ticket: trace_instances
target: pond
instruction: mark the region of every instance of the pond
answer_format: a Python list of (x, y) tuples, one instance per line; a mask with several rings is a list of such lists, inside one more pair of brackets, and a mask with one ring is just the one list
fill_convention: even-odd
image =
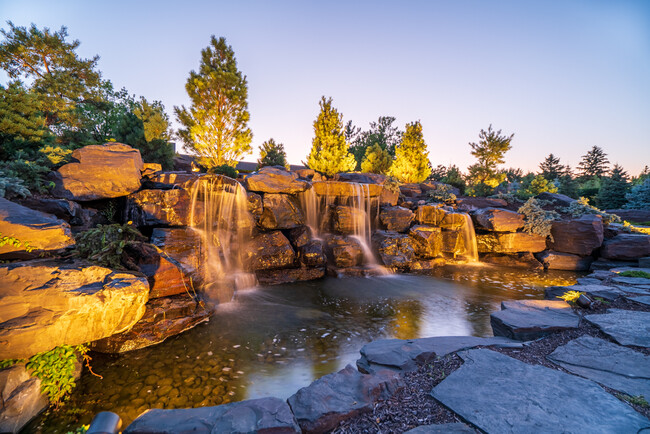
[(411, 338), (452, 335), (492, 336), (489, 313), (497, 311), (502, 300), (543, 297), (543, 287), (574, 284), (579, 274), (570, 272), (536, 272), (479, 265), (473, 266), (447, 266), (430, 275), (395, 275), (365, 278), (334, 278), (254, 289), (238, 293), (235, 301), (220, 306), (208, 322), (156, 346), (116, 356), (93, 353), (92, 368), (102, 379), (85, 372), (69, 402), (57, 411), (50, 411), (25, 428), (25, 432), (67, 432), (89, 422), (98, 411), (109, 410), (118, 413), (124, 421), (123, 428), (147, 408), (177, 408), (207, 406), (266, 396), (286, 398), (315, 379), (354, 363), (359, 357), (359, 350), (365, 343), (382, 338)]

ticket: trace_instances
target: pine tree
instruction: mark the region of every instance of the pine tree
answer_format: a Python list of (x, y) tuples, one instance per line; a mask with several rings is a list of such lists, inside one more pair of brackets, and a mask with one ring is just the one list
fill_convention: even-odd
[(539, 166), (541, 171), (541, 175), (548, 181), (553, 181), (559, 178), (563, 172), (564, 166), (560, 162), (560, 158), (555, 156), (551, 153)]
[(471, 154), (478, 159), (477, 163), (469, 167), (469, 179), (473, 185), (477, 185), (481, 184), (493, 188), (497, 186), (506, 179), (506, 174), (498, 172), (498, 165), (504, 163), (504, 156), (507, 151), (511, 149), (511, 143), (514, 133), (509, 136), (502, 135), (501, 130), (496, 131), (492, 130), (492, 125), (490, 125), (487, 131), (481, 130), (479, 134), (479, 143), (470, 143), (472, 150)]
[(646, 177), (644, 181), (640, 184), (634, 186), (631, 190), (626, 196), (628, 202), (623, 208), (630, 209), (650, 209), (650, 177)]
[(527, 187), (522, 186), (522, 187), (517, 193), (518, 196), (525, 199), (535, 196), (543, 192), (556, 193), (558, 192), (558, 188), (554, 183), (549, 181), (542, 175), (537, 175), (532, 178), (529, 183)]
[(395, 151), (395, 159), (390, 169), (390, 174), (403, 183), (419, 183), (425, 180), (430, 174), (432, 170), (422, 132), (422, 126), (420, 121), (407, 124), (400, 142)]
[(284, 145), (281, 143), (276, 143), (274, 139), (271, 138), (267, 141), (263, 142), (259, 149), (260, 149), (260, 157), (257, 162), (257, 170), (266, 166), (282, 166), (288, 169), (289, 167), (286, 160), (286, 153), (284, 149)]
[(595, 177), (600, 177), (607, 174), (610, 162), (607, 158), (607, 154), (598, 146), (593, 146), (591, 150), (587, 152), (587, 154), (583, 155), (581, 160), (577, 167), (580, 177), (584, 178)]
[(224, 165), (235, 166), (242, 155), (251, 151), (252, 132), (248, 127), (249, 116), (247, 100), (248, 89), (246, 77), (238, 70), (234, 52), (223, 37), (218, 39), (212, 36), (210, 43), (201, 53), (202, 58), (198, 73), (192, 70), (185, 87), (191, 101), (190, 107), (174, 107), (178, 121), (184, 126), (178, 132), (185, 145), (186, 149), (198, 155), (201, 163), (210, 168)]
[(629, 178), (627, 173), (622, 166), (615, 164), (608, 177), (604, 178), (599, 192), (597, 198), (598, 207), (602, 209), (621, 209), (627, 202), (626, 195), (630, 189)]
[(312, 169), (330, 176), (340, 172), (346, 172), (355, 170), (357, 163), (353, 155), (348, 150), (348, 145), (345, 139), (342, 117), (335, 108), (332, 107), (332, 98), (325, 99), (324, 95), (319, 103), (320, 107), (320, 111), (314, 124), (315, 137), (312, 141), (312, 148), (310, 153), (307, 158), (307, 166)]
[(560, 175), (555, 182), (558, 187), (558, 192), (572, 198), (578, 198), (578, 192), (579, 184), (574, 178), (572, 170), (569, 165), (564, 165), (560, 174)]
[(392, 162), (392, 159), (388, 151), (384, 149), (377, 143), (366, 149), (365, 155), (361, 165), (361, 171), (367, 173), (387, 174), (389, 170)]
[(458, 188), (463, 195), (466, 187), (466, 183), (463, 175), (459, 168), (455, 165), (451, 165), (447, 168), (445, 176), (441, 180), (442, 182), (453, 186)]

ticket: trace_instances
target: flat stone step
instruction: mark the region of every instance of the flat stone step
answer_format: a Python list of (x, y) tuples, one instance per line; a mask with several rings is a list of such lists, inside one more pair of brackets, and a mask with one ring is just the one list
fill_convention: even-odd
[(426, 425), (420, 426), (404, 432), (403, 434), (474, 434), (477, 432), (468, 426), (462, 423), (446, 423), (448, 424)]
[(437, 400), (467, 421), (488, 433), (530, 433), (553, 432), (608, 433), (636, 433), (641, 430), (650, 428), (650, 421), (591, 381), (538, 365), (530, 365), (487, 349), (477, 349), (459, 353), (465, 363), (435, 387), (431, 394)]
[(629, 297), (628, 296), (628, 300), (634, 301), (640, 303), (650, 306), (650, 295), (647, 296)]
[(501, 311), (491, 314), (491, 324), (495, 336), (501, 336), (523, 341), (536, 339), (558, 331), (573, 329), (578, 327), (580, 319), (573, 311), (569, 304), (561, 300), (516, 300), (502, 302)]
[(597, 314), (587, 315), (583, 318), (597, 327), (607, 335), (621, 345), (631, 345), (645, 347), (650, 347), (650, 312), (631, 311), (618, 309), (610, 309), (604, 314)]
[(650, 357), (626, 347), (621, 346), (604, 340), (589, 336), (582, 336), (558, 348), (546, 358), (571, 372), (632, 396), (642, 395), (650, 398)]
[(607, 300), (614, 300), (619, 297), (624, 295), (624, 292), (617, 287), (598, 284), (577, 284), (579, 285), (567, 286), (553, 286), (545, 288), (544, 293), (545, 300), (556, 300), (564, 294), (570, 291), (576, 291), (585, 293), (592, 297), (598, 297)]

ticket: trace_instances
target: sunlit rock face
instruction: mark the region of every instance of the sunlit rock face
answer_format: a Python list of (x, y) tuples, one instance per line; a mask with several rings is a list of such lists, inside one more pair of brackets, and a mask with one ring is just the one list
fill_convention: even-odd
[(603, 243), (604, 233), (602, 220), (600, 216), (592, 215), (585, 215), (580, 218), (553, 222), (551, 230), (553, 241), (548, 243), (549, 248), (556, 251), (566, 253), (585, 256), (590, 254)]
[(413, 246), (417, 255), (422, 258), (429, 259), (441, 256), (442, 250), (442, 237), (441, 228), (432, 226), (422, 225), (415, 225), (409, 229), (409, 235), (413, 240)]
[(278, 167), (263, 167), (258, 171), (246, 177), (245, 182), (245, 186), (248, 191), (266, 193), (276, 193), (295, 194), (306, 190), (309, 186), (308, 182), (298, 179), (298, 173), (290, 172)]
[(146, 278), (120, 272), (79, 261), (69, 262), (46, 260), (38, 260), (0, 265), (0, 353), (3, 359), (25, 358), (61, 345), (77, 345), (103, 338), (129, 329), (143, 316), (148, 298), (149, 286)]
[(519, 232), (516, 233), (499, 233), (477, 234), (477, 245), (479, 253), (506, 253), (529, 252), (536, 253), (545, 250), (546, 246), (546, 241), (544, 237), (534, 234)]
[(259, 220), (260, 224), (263, 228), (268, 230), (281, 229), (290, 229), (304, 225), (305, 219), (302, 211), (296, 200), (291, 196), (283, 194), (265, 194), (263, 200), (263, 211)]
[(591, 256), (584, 257), (572, 254), (553, 251), (545, 251), (535, 256), (544, 266), (544, 268), (555, 270), (588, 271), (593, 259)]
[[(318, 182), (313, 182), (312, 187), (318, 196), (326, 196), (349, 197), (357, 196), (360, 190), (358, 184), (350, 182), (336, 181), (320, 181)], [(371, 197), (379, 197), (384, 189), (382, 185), (376, 184), (365, 184), (364, 187), (366, 196)]]
[(415, 215), (415, 219), (418, 223), (438, 226), (444, 229), (455, 230), (459, 229), (466, 224), (466, 220), (463, 214), (454, 212), (437, 204), (435, 205), (420, 205), (417, 209)]
[[(183, 226), (190, 225), (191, 200), (189, 192), (184, 189), (178, 189), (164, 190), (153, 189), (149, 190), (143, 190), (127, 196), (126, 215), (126, 220), (131, 221), (137, 226), (154, 226), (158, 225), (177, 226)], [(195, 214), (200, 217), (200, 212)]]
[(341, 268), (355, 267), (361, 263), (363, 259), (363, 251), (360, 241), (356, 238), (338, 235), (330, 235), (325, 238), (327, 254), (330, 260), (336, 267)]
[(190, 228), (155, 228), (152, 233), (151, 242), (162, 250), (166, 258), (179, 265), (184, 273), (189, 273), (195, 279), (200, 278), (199, 270), (205, 254), (201, 239), (198, 233)]
[(415, 250), (413, 246), (414, 242), (412, 238), (405, 234), (400, 234), (392, 232), (378, 231), (373, 236), (373, 244), (375, 245), (381, 259), (385, 266), (397, 269), (408, 269), (415, 258)]
[(281, 231), (274, 231), (272, 232), (264, 233), (257, 236), (250, 242), (247, 249), (244, 254), (244, 262), (247, 263), (251, 270), (264, 270), (288, 267), (294, 265), (296, 257), (295, 253), (288, 239), (283, 235)]
[[(3, 236), (15, 238), (23, 243), (28, 243), (34, 250), (33, 254), (37, 255), (44, 251), (56, 251), (74, 245), (75, 241), (72, 236), (69, 224), (52, 215), (33, 210), (0, 197), (0, 232)], [(24, 257), (27, 253), (23, 244), (16, 246), (8, 243), (0, 248), (0, 257), (7, 259)]]
[(386, 207), (382, 208), (379, 214), (380, 221), (387, 230), (399, 232), (404, 232), (408, 230), (414, 218), (414, 213), (409, 209), (398, 206)]
[(483, 208), (485, 209), (480, 209), (473, 213), (472, 216), (474, 222), (478, 228), (492, 231), (505, 232), (515, 232), (519, 229), (523, 228), (524, 224), (524, 216), (516, 212), (497, 208)]
[(125, 196), (138, 190), (141, 186), (141, 175), (144, 165), (139, 151), (128, 145), (117, 143), (85, 146), (73, 152), (72, 157), (76, 161), (66, 164), (53, 173), (54, 188), (52, 192), (54, 196), (67, 199), (82, 201), (87, 201)]
[(49, 403), (47, 397), (41, 393), (41, 380), (30, 375), (23, 362), (0, 371), (0, 432), (8, 432), (17, 433), (31, 419), (48, 407)]
[(359, 230), (357, 229), (364, 225), (368, 214), (364, 210), (357, 207), (340, 205), (332, 208), (331, 223), (333, 231), (337, 233), (347, 235), (354, 234)]

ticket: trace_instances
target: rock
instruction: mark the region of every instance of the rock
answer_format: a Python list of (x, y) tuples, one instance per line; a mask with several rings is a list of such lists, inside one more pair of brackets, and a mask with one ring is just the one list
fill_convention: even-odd
[(604, 333), (618, 343), (622, 345), (631, 345), (643, 347), (650, 347), (650, 312), (632, 311), (617, 309), (610, 309), (604, 314), (594, 314), (584, 316), (585, 320), (599, 328)]
[(521, 232), (515, 233), (498, 233), (476, 234), (478, 253), (509, 253), (526, 252), (537, 253), (546, 249), (546, 241), (544, 237), (538, 235)]
[(247, 192), (248, 207), (248, 211), (256, 217), (259, 218), (263, 213), (263, 201), (262, 197), (258, 194), (250, 192)]
[(164, 173), (159, 173), (149, 178), (151, 182), (165, 184), (170, 185), (174, 188), (180, 188), (190, 190), (192, 185), (199, 179), (201, 175), (197, 173), (187, 172), (162, 172)]
[(0, 265), (0, 272), (0, 344), (2, 359), (25, 358), (61, 345), (78, 345), (106, 337), (129, 329), (143, 316), (149, 292), (147, 279), (78, 261), (68, 262), (45, 260), (36, 260)]
[(465, 363), (435, 387), (431, 393), (434, 398), (455, 413), (484, 432), (511, 432), (522, 433), (555, 432), (638, 432), (650, 426), (650, 421), (591, 381), (538, 365), (530, 365), (487, 349), (477, 349), (459, 353)]
[(349, 235), (365, 231), (365, 227), (367, 214), (363, 209), (351, 206), (335, 206), (332, 210), (332, 220), (331, 222), (333, 231), (339, 234), (345, 235)]
[(441, 228), (427, 225), (415, 225), (409, 229), (409, 235), (413, 241), (412, 245), (418, 257), (425, 258), (434, 258), (440, 256), (442, 253), (442, 237)]
[(305, 191), (309, 186), (308, 182), (298, 179), (299, 175), (296, 173), (287, 171), (274, 165), (273, 167), (264, 167), (245, 177), (245, 186), (248, 191), (278, 194), (276, 193), (293, 194)]
[(605, 212), (617, 215), (622, 219), (629, 222), (634, 222), (639, 223), (646, 222), (650, 221), (650, 210), (628, 209), (616, 209), (612, 210), (608, 210)]
[(382, 206), (397, 206), (399, 199), (399, 191), (395, 191), (384, 188), (381, 193), (379, 197), (379, 204)]
[(639, 258), (638, 262), (638, 266), (641, 268), (650, 268), (650, 257), (645, 257), (643, 258)]
[(85, 210), (76, 202), (69, 200), (61, 199), (37, 198), (32, 197), (20, 200), (20, 205), (34, 210), (53, 215), (73, 226), (83, 226), (88, 224), (90, 219), (89, 213)]
[(647, 306), (650, 306), (650, 296), (639, 296), (635, 297), (628, 297), (627, 299), (638, 303), (643, 304)]
[(420, 184), (416, 184), (410, 183), (412, 184), (403, 184), (399, 186), (400, 194), (408, 198), (419, 198), (422, 194), (422, 190)]
[(541, 262), (537, 260), (533, 254), (529, 252), (524, 252), (520, 253), (507, 254), (489, 253), (481, 255), (481, 262), (512, 268), (520, 268), (530, 270), (543, 270), (544, 267)]
[(361, 263), (363, 259), (363, 251), (359, 241), (352, 237), (347, 237), (338, 235), (334, 235), (326, 238), (327, 255), (336, 266), (336, 267), (343, 268), (355, 267)]
[(408, 269), (415, 258), (415, 250), (413, 246), (413, 239), (407, 235), (381, 231), (376, 231), (372, 239), (382, 261), (385, 266), (398, 269)]
[(475, 434), (476, 431), (468, 426), (462, 423), (445, 423), (447, 424), (430, 425), (426, 425), (420, 426), (404, 432), (404, 434)]
[(524, 227), (524, 216), (516, 212), (497, 208), (485, 208), (476, 210), (472, 215), (472, 218), (475, 224), (480, 228), (492, 231), (507, 232), (515, 232)]
[(374, 184), (361, 184), (349, 182), (335, 181), (320, 181), (311, 183), (315, 193), (320, 196), (356, 197), (378, 197), (384, 189), (382, 185)]
[(46, 396), (41, 393), (41, 380), (35, 377), (31, 377), (25, 367), (25, 362), (0, 370), (0, 432), (18, 433), (28, 422), (48, 407), (49, 402)]
[(200, 278), (199, 272), (200, 267), (203, 262), (204, 253), (201, 239), (198, 233), (190, 228), (155, 228), (152, 233), (151, 239), (151, 243), (160, 248), (168, 260), (180, 265), (183, 272), (191, 274), (193, 278)]
[(290, 230), (288, 237), (293, 247), (297, 249), (309, 243), (312, 239), (312, 232), (308, 226), (301, 226)]
[(491, 314), (490, 318), (493, 331), (495, 336), (501, 336), (524, 341), (536, 339), (555, 332), (577, 328), (581, 318), (574, 313), (569, 304), (560, 300), (516, 300), (514, 301), (503, 301), (501, 305), (502, 310)]
[(173, 164), (173, 169), (176, 171), (188, 172), (192, 172), (200, 169), (196, 163), (196, 157), (189, 155), (182, 154), (178, 154), (174, 157)]
[(141, 171), (141, 176), (144, 177), (150, 178), (162, 172), (162, 165), (157, 163), (143, 163), (143, 168)]
[(360, 351), (361, 357), (357, 362), (358, 370), (364, 373), (373, 373), (379, 370), (386, 369), (403, 372), (411, 372), (417, 370), (419, 366), (431, 360), (443, 357), (451, 353), (480, 346), (489, 346), (513, 348), (521, 348), (524, 344), (502, 337), (495, 337), (485, 338), (469, 336), (441, 336), (408, 340), (394, 339), (385, 339), (377, 340), (363, 346)]
[(536, 200), (537, 199), (548, 201), (560, 207), (567, 207), (571, 205), (571, 203), (575, 202), (576, 200), (568, 196), (557, 193), (543, 192), (536, 196)]
[[(7, 259), (15, 259), (35, 257), (44, 252), (56, 252), (74, 245), (75, 241), (72, 235), (69, 224), (51, 215), (36, 211), (0, 197), (0, 236), (14, 238), (21, 242), (16, 245), (8, 243), (0, 247), (0, 257)], [(34, 250), (28, 252), (24, 244), (26, 243)]]
[(349, 172), (343, 173), (338, 173), (334, 175), (333, 180), (363, 184), (376, 184), (383, 185), (386, 180), (386, 176), (381, 174), (350, 172)]
[(544, 293), (544, 298), (548, 300), (557, 300), (564, 294), (569, 291), (583, 292), (593, 298), (598, 297), (603, 299), (612, 301), (624, 294), (617, 288), (609, 286), (593, 284), (585, 285), (579, 284), (581, 285), (565, 286), (553, 286), (545, 288)]
[(404, 386), (404, 382), (398, 374), (389, 370), (380, 371), (372, 375), (361, 374), (350, 365), (336, 373), (326, 375), (299, 390), (287, 400), (300, 427), (304, 433), (324, 433), (334, 428), (341, 421), (372, 410), (375, 403), (389, 398)]
[(381, 222), (388, 231), (404, 232), (408, 230), (414, 218), (414, 213), (409, 209), (397, 206), (392, 207), (383, 207), (379, 213), (379, 217)]
[(466, 248), (465, 244), (464, 239), (460, 231), (452, 230), (444, 230), (441, 232), (442, 238), (442, 252), (453, 255), (461, 255), (466, 253)]
[(297, 174), (299, 178), (305, 179), (308, 180), (312, 180), (315, 176), (318, 173), (314, 171), (316, 170), (310, 169), (300, 169), (293, 171), (293, 172)]
[(641, 258), (650, 255), (650, 236), (641, 234), (621, 234), (603, 243), (600, 254), (603, 258), (617, 260), (631, 260)]
[(261, 226), (265, 229), (269, 230), (280, 229), (291, 229), (305, 224), (305, 218), (299, 206), (294, 199), (290, 196), (282, 194), (265, 194), (263, 200), (263, 211), (259, 221)]
[(579, 218), (568, 220), (554, 221), (551, 230), (553, 241), (549, 240), (548, 245), (550, 249), (560, 252), (573, 254), (583, 256), (589, 255), (603, 243), (603, 226), (601, 217), (594, 215), (585, 215)]
[(626, 261), (621, 261), (611, 260), (603, 258), (599, 258), (591, 264), (590, 270), (603, 271), (611, 269), (611, 268), (627, 266), (636, 266), (638, 262)]
[(586, 271), (590, 269), (591, 264), (593, 261), (593, 257), (589, 256), (585, 257), (567, 253), (557, 252), (549, 250), (536, 254), (535, 257), (543, 264), (546, 269), (578, 271)]
[(442, 190), (449, 193), (453, 194), (456, 196), (460, 196), (460, 189), (451, 185), (436, 181), (427, 181), (419, 184), (420, 188), (423, 193), (428, 193), (429, 191)]
[(612, 278), (612, 282), (620, 284), (638, 286), (650, 286), (650, 279), (638, 277), (632, 277), (618, 276)]
[(268, 433), (287, 434), (300, 433), (300, 429), (287, 403), (279, 398), (270, 397), (237, 402), (211, 407), (167, 410), (157, 409), (148, 410), (137, 418), (124, 430), (124, 434), (140, 434), (149, 433), (170, 434), (195, 432), (196, 433)]
[(260, 270), (255, 273), (259, 284), (262, 285), (273, 285), (320, 279), (325, 276), (325, 267), (322, 266), (317, 268), (310, 268), (306, 267), (274, 270)]
[(457, 206), (460, 211), (468, 212), (482, 208), (498, 208), (507, 207), (508, 203), (502, 199), (485, 198), (475, 197), (467, 197), (465, 198), (458, 198), (456, 202)]
[(194, 327), (200, 323), (208, 320), (211, 312), (187, 294), (179, 296), (158, 298), (147, 303), (145, 312), (142, 318), (129, 330), (109, 337), (92, 342), (90, 346), (92, 350), (104, 353), (122, 353), (148, 347), (162, 342), (168, 338), (177, 335)]
[(64, 165), (52, 174), (55, 186), (51, 193), (56, 197), (81, 201), (87, 201), (125, 196), (138, 190), (141, 186), (141, 172), (144, 167), (140, 152), (128, 145), (117, 143), (108, 143), (104, 145), (91, 145), (75, 150), (72, 154), (72, 159), (76, 161)]
[(283, 235), (281, 231), (274, 231), (260, 234), (253, 238), (244, 254), (245, 262), (249, 264), (250, 269), (255, 270), (264, 270), (289, 267), (294, 265), (296, 257), (295, 253), (288, 239)]
[[(187, 226), (191, 224), (190, 217), (192, 213), (191, 198), (187, 190), (181, 189), (174, 189), (170, 190), (142, 190), (128, 196), (126, 203), (125, 220), (132, 221), (135, 226), (156, 226), (160, 225), (173, 226)], [(199, 223), (203, 213), (201, 211), (195, 215), (195, 224)]]
[(546, 358), (572, 373), (586, 378), (632, 396), (650, 396), (650, 356), (635, 351), (588, 335), (577, 338), (558, 348)]
[(311, 240), (298, 248), (298, 257), (301, 263), (308, 267), (322, 267), (326, 265), (327, 259), (325, 252), (325, 248), (322, 241), (318, 240)]
[(437, 258), (433, 259), (416, 259), (411, 262), (409, 267), (409, 271), (414, 272), (426, 272), (445, 265), (447, 261), (443, 258)]
[(466, 224), (466, 215), (461, 213), (456, 213), (438, 205), (420, 205), (417, 209), (415, 218), (418, 223), (438, 226), (444, 229), (455, 230), (459, 229)]

